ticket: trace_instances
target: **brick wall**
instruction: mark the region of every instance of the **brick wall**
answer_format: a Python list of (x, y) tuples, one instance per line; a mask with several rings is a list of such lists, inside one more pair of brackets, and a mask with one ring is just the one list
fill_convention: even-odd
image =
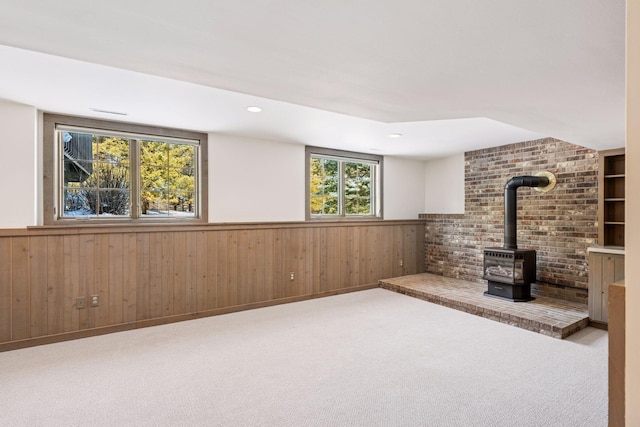
[(518, 189), (518, 248), (537, 250), (537, 284), (532, 286), (532, 292), (541, 295), (548, 295), (586, 302), (588, 281), (587, 247), (597, 243), (597, 176), (598, 152), (551, 138), (543, 139), (465, 153), (465, 215), (425, 214), (420, 216), (426, 220), (425, 237), (425, 268), (427, 272), (482, 283), (482, 250), (486, 247), (502, 247), (504, 234), (504, 186), (512, 176), (533, 175), (544, 170), (552, 172), (557, 178), (556, 189), (544, 194), (526, 186)]

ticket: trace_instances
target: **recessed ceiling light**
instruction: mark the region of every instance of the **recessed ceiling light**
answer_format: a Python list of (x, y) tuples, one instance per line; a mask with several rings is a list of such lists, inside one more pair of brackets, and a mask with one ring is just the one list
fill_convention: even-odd
[(247, 111), (254, 113), (258, 113), (262, 111), (262, 108), (258, 106), (249, 106), (248, 108), (247, 106)]
[(388, 135), (387, 134), (388, 138), (394, 138), (392, 139), (399, 138), (400, 138), (404, 135), (400, 133), (392, 133)]

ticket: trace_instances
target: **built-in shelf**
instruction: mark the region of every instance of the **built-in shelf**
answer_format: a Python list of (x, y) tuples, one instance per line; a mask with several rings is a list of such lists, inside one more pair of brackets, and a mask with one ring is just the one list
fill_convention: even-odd
[(599, 152), (599, 244), (605, 246), (624, 246), (625, 222), (625, 154), (624, 149), (610, 150)]

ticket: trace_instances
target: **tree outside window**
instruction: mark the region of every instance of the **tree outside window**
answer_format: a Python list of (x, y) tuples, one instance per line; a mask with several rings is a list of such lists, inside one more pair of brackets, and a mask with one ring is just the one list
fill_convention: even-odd
[(196, 217), (197, 199), (196, 182), (198, 145), (190, 143), (160, 141), (108, 135), (97, 133), (75, 132), (71, 130), (60, 130), (59, 136), (63, 159), (62, 174), (62, 218), (100, 217)]
[(378, 181), (380, 176), (381, 160), (379, 156), (366, 155), (366, 158), (357, 159), (358, 153), (349, 153), (317, 148), (307, 147), (308, 175), (308, 217), (313, 218), (370, 217), (379, 217), (378, 211), (380, 202), (377, 196)]
[(118, 224), (168, 220), (173, 224), (208, 223), (208, 134), (185, 130), (44, 113), (43, 118), (43, 224), (48, 225), (78, 224), (78, 220), (89, 220), (106, 224), (114, 223)]

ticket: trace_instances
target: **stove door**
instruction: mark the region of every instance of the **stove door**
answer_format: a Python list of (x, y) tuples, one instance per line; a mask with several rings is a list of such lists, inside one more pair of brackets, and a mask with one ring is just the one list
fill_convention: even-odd
[(485, 257), (484, 262), (484, 272), (483, 279), (498, 282), (510, 284), (524, 284), (524, 264), (523, 260), (519, 260), (500, 258)]

